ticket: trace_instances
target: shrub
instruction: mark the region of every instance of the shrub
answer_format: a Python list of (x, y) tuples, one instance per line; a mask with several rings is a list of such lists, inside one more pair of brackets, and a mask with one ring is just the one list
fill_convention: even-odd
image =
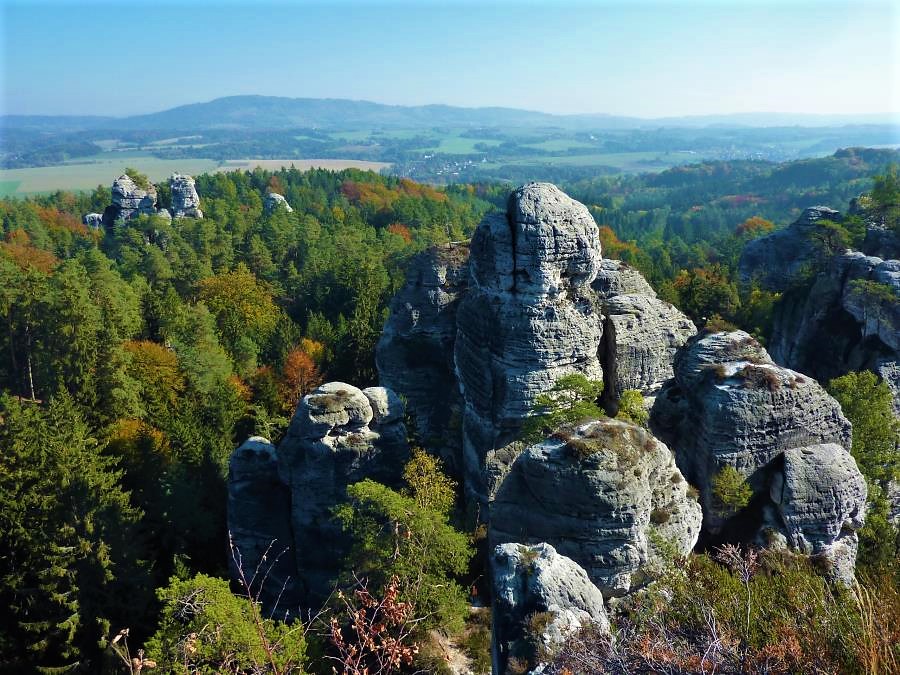
[(656, 508), (651, 511), (650, 516), (650, 522), (657, 525), (664, 524), (670, 520), (672, 513), (668, 508)]
[(752, 496), (752, 490), (744, 477), (732, 466), (726, 465), (712, 478), (712, 493), (714, 501), (714, 507), (719, 515), (727, 517), (747, 506)]
[(649, 411), (646, 409), (644, 399), (640, 391), (636, 390), (624, 390), (619, 400), (619, 408), (616, 418), (621, 420), (628, 421), (641, 426), (645, 426), (649, 418)]
[(148, 191), (153, 187), (147, 175), (140, 172), (133, 168), (129, 167), (125, 169), (125, 174), (128, 175), (138, 188)]
[(491, 611), (488, 607), (483, 609), (473, 610), (468, 619), (464, 635), (461, 642), (463, 649), (470, 660), (470, 666), (476, 675), (488, 675), (491, 671), (492, 662), (491, 657)]
[(348, 576), (358, 575), (369, 579), (371, 592), (379, 594), (392, 577), (400, 579), (401, 601), (413, 603), (416, 612), (427, 619), (418, 624), (421, 630), (438, 625), (450, 630), (461, 629), (466, 611), (466, 592), (457, 580), (466, 572), (473, 553), (468, 536), (451, 526), (447, 515), (421, 505), (415, 497), (403, 495), (370, 479), (347, 487), (349, 502), (335, 508), (335, 516), (354, 541), (346, 563)]
[(765, 673), (786, 675), (796, 673), (898, 673), (898, 645), (900, 641), (900, 596), (895, 576), (883, 574), (877, 579), (863, 579), (859, 590), (831, 586), (819, 575), (808, 558), (783, 552), (761, 551), (756, 558), (734, 547), (722, 565), (706, 555), (693, 555), (677, 566), (672, 566), (647, 591), (625, 599), (613, 619), (615, 638), (589, 626), (565, 640), (546, 672), (560, 674), (565, 672), (630, 673), (635, 672), (686, 673)]
[(714, 364), (706, 364), (701, 367), (705, 372), (709, 373), (720, 382), (728, 378), (728, 369), (724, 364), (716, 363)]
[(158, 662), (162, 672), (242, 672), (299, 673), (305, 659), (305, 644), (303, 624), (290, 625), (263, 618), (258, 604), (250, 599), (233, 595), (226, 580), (199, 574), (188, 580), (172, 579), (168, 586), (158, 590), (157, 595), (163, 606), (159, 628), (146, 645), (146, 652)]

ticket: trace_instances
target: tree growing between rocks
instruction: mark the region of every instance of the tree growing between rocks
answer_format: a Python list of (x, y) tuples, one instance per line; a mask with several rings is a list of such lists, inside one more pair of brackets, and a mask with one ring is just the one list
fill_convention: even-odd
[(603, 382), (590, 380), (581, 373), (573, 373), (559, 378), (551, 389), (546, 393), (538, 396), (533, 407), (533, 415), (527, 419), (523, 427), (523, 439), (527, 442), (536, 442), (561, 426), (606, 416), (603, 410), (598, 403), (604, 387)]

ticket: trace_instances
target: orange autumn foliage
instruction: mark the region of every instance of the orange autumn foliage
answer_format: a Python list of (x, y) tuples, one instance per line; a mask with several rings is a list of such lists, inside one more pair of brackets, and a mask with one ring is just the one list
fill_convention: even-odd
[(238, 375), (233, 374), (228, 377), (228, 383), (236, 393), (240, 399), (245, 402), (249, 402), (252, 396), (252, 390)]
[(342, 184), (341, 191), (348, 200), (357, 205), (380, 211), (390, 210), (398, 199), (405, 196), (421, 198), (443, 202), (448, 200), (446, 194), (428, 186), (420, 184), (408, 179), (401, 179), (397, 187), (392, 188), (379, 183), (365, 183), (351, 180), (347, 180)]
[(51, 231), (68, 231), (78, 235), (87, 237), (89, 234), (89, 228), (81, 222), (81, 220), (71, 214), (63, 212), (51, 207), (37, 207), (37, 214), (42, 223)]
[(622, 258), (625, 250), (636, 256), (639, 252), (638, 247), (633, 243), (625, 242), (621, 241), (610, 227), (605, 225), (599, 227), (599, 236), (603, 257), (608, 258)]
[(124, 458), (131, 464), (141, 464), (152, 458), (144, 455), (149, 451), (150, 455), (166, 464), (170, 463), (172, 459), (172, 451), (168, 440), (164, 433), (140, 420), (134, 419), (119, 419), (112, 426), (109, 432), (107, 448), (114, 454)]
[(282, 371), (281, 384), (283, 400), (287, 409), (294, 409), (302, 396), (308, 393), (323, 382), (323, 377), (310, 355), (299, 347), (292, 350), (286, 357)]
[(0, 242), (0, 254), (7, 258), (23, 270), (32, 269), (42, 272), (46, 274), (51, 272), (59, 262), (53, 253), (33, 246), (27, 231), (18, 229), (7, 234), (5, 242)]
[(397, 222), (387, 226), (387, 231), (402, 237), (406, 243), (411, 243), (412, 237), (409, 228), (401, 223)]
[(736, 227), (735, 232), (736, 236), (742, 236), (746, 235), (755, 236), (765, 234), (772, 231), (776, 225), (770, 221), (758, 216), (754, 216), (747, 219)]

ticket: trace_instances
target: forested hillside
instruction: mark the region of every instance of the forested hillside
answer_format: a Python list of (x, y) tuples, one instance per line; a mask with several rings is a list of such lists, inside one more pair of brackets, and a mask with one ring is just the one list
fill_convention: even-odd
[[(103, 213), (113, 199), (109, 188), (0, 202), (0, 671), (114, 672), (121, 667), (122, 629), (133, 649), (144, 644), (149, 660), (208, 648), (200, 615), (209, 606), (227, 635), (203, 654), (205, 671), (331, 672), (323, 652), (347, 665), (347, 631), (304, 635), (262, 616), (256, 605), (228, 592), (227, 464), (235, 447), (254, 435), (278, 442), (302, 397), (326, 381), (378, 384), (374, 349), (387, 319), (390, 300), (403, 287), (411, 258), (437, 244), (469, 241), (485, 214), (506, 208), (509, 185), (459, 184), (440, 188), (357, 170), (228, 172), (196, 176), (203, 218), (165, 218), (157, 214), (119, 220), (111, 227), (85, 225), (82, 216)], [(794, 220), (804, 207), (825, 204), (846, 211), (851, 200), (876, 185), (883, 209), (895, 208), (897, 151), (849, 149), (831, 157), (776, 165), (762, 162), (713, 162), (672, 169), (656, 175), (600, 177), (564, 186), (587, 207), (598, 226), (604, 255), (637, 267), (663, 300), (674, 304), (703, 329), (735, 324), (765, 343), (780, 294), (738, 282), (737, 264), (745, 244)], [(403, 649), (388, 658), (394, 668), (413, 666), (440, 673), (443, 659), (426, 628), (453, 634), (481, 673), (488, 658), (485, 614), (467, 611), (484, 587), (485, 530), (461, 507), (457, 482), (443, 475), (440, 461), (416, 451), (403, 474), (406, 487), (397, 493), (369, 480), (350, 487), (352, 498), (335, 515), (355, 540), (350, 558), (397, 620)], [(794, 620), (807, 609), (817, 617), (843, 617), (828, 625), (828, 667), (852, 662), (870, 634), (861, 627), (866, 619), (886, 631), (887, 618), (900, 611), (895, 569), (897, 551), (885, 514), (863, 541), (869, 577), (863, 593), (883, 593), (885, 609), (847, 616), (810, 564), (773, 556), (753, 580), (741, 576), (741, 562), (698, 557), (679, 573), (674, 554), (666, 559), (667, 586), (645, 597), (624, 626), (638, 639), (654, 632), (653, 611), (669, 622), (685, 621), (682, 639), (700, 630), (705, 611), (718, 608), (747, 659), (767, 657), (782, 638), (792, 641), (771, 672), (799, 672), (791, 669), (812, 653), (817, 627)], [(881, 407), (854, 411), (880, 467), (891, 452), (890, 394), (877, 382), (838, 381), (833, 390), (851, 418), (849, 401), (860, 391)], [(539, 399), (558, 418), (539, 418), (546, 427), (604, 413), (595, 404), (603, 384), (560, 380), (560, 398)], [(744, 605), (694, 605), (693, 587), (712, 595), (720, 587), (765, 596), (772, 613), (744, 622)], [(418, 628), (398, 584), (424, 576), (427, 588), (441, 589), (419, 599), (430, 610)], [(376, 525), (386, 514), (403, 514), (429, 535), (426, 545), (411, 534), (386, 536)], [(570, 643), (553, 672), (577, 672), (582, 643)], [(620, 420), (647, 424), (642, 403), (622, 397)], [(847, 245), (859, 240), (861, 221), (847, 220), (838, 234)], [(724, 486), (725, 495), (747, 504), (746, 485)], [(158, 185), (158, 206), (172, 207), (172, 191)], [(371, 594), (339, 596), (371, 610)], [(792, 584), (809, 589), (810, 602), (790, 596)], [(183, 598), (207, 597), (207, 605), (185, 609)], [(650, 517), (658, 526), (672, 515), (655, 508)], [(150, 186), (139, 171), (129, 170), (135, 185)], [(596, 438), (579, 439), (589, 456)], [(291, 209), (266, 196), (281, 195)]]
[[(2, 202), (3, 238), (0, 248), (3, 330), (0, 340), (0, 372), (3, 457), (0, 538), (7, 553), (1, 569), (4, 605), (0, 662), (59, 666), (94, 658), (111, 631), (130, 625), (138, 642), (151, 632), (157, 607), (153, 591), (183, 569), (223, 575), (227, 558), (224, 480), (232, 448), (249, 435), (279, 436), (300, 396), (327, 378), (374, 384), (373, 352), (391, 296), (402, 282), (408, 256), (437, 243), (468, 238), (489, 205), (467, 186), (439, 191), (410, 182), (356, 172), (260, 172), (205, 175), (197, 179), (206, 218), (170, 220), (145, 216), (105, 232), (82, 225), (81, 214), (102, 209), (111, 201), (108, 188), (87, 195), (59, 194), (40, 200)], [(295, 208), (264, 215), (263, 197), (269, 189), (283, 194)]]

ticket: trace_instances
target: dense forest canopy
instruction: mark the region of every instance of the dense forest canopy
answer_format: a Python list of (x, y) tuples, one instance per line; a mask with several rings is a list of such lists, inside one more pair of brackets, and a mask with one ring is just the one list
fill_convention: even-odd
[[(198, 175), (204, 219), (141, 216), (103, 231), (82, 224), (82, 214), (102, 211), (112, 200), (109, 188), (0, 202), (3, 228), (0, 244), (0, 438), (4, 450), (0, 466), (0, 598), (9, 609), (0, 620), (0, 665), (25, 670), (35, 667), (96, 669), (116, 632), (131, 626), (133, 644), (164, 645), (174, 640), (175, 600), (184, 584), (200, 584), (215, 602), (208, 608), (228, 617), (234, 640), (262, 625), (252, 606), (238, 605), (216, 577), (226, 576), (225, 477), (232, 448), (248, 436), (280, 437), (300, 397), (327, 379), (375, 385), (374, 348), (410, 257), (431, 246), (469, 239), (484, 214), (503, 205), (509, 187), (502, 184), (461, 184), (438, 188), (371, 172), (261, 170)], [(566, 185), (571, 195), (587, 204), (600, 227), (604, 257), (620, 258), (641, 270), (663, 298), (674, 303), (700, 324), (734, 323), (765, 340), (776, 295), (738, 284), (735, 270), (744, 243), (793, 220), (800, 209), (820, 202), (843, 210), (898, 158), (895, 151), (853, 149), (829, 157), (778, 165), (752, 161), (703, 163), (639, 177), (603, 176)], [(423, 454), (410, 466), (409, 489), (401, 495), (376, 484), (359, 484), (339, 516), (362, 543), (353, 553), (362, 562), (377, 560), (383, 588), (410, 576), (420, 560), (428, 576), (455, 578), (446, 591), (427, 598), (436, 616), (461, 624), (462, 586), (473, 544), (450, 526), (454, 486)], [(420, 550), (409, 540), (399, 557), (386, 541), (364, 538), (371, 520), (401, 510), (430, 531), (445, 549)], [(883, 427), (859, 410), (860, 428), (871, 430), (869, 457), (890, 451)], [(896, 174), (893, 183), (880, 181), (874, 195), (896, 211)], [(263, 208), (268, 192), (283, 195), (294, 210)], [(864, 383), (882, 414), (888, 400), (874, 382)], [(852, 401), (860, 382), (836, 382), (835, 391)], [(268, 623), (259, 630), (276, 642), (283, 628)], [(701, 563), (691, 573), (713, 582), (717, 575)], [(247, 660), (275, 658), (267, 649)], [(687, 603), (681, 586), (674, 597)]]

